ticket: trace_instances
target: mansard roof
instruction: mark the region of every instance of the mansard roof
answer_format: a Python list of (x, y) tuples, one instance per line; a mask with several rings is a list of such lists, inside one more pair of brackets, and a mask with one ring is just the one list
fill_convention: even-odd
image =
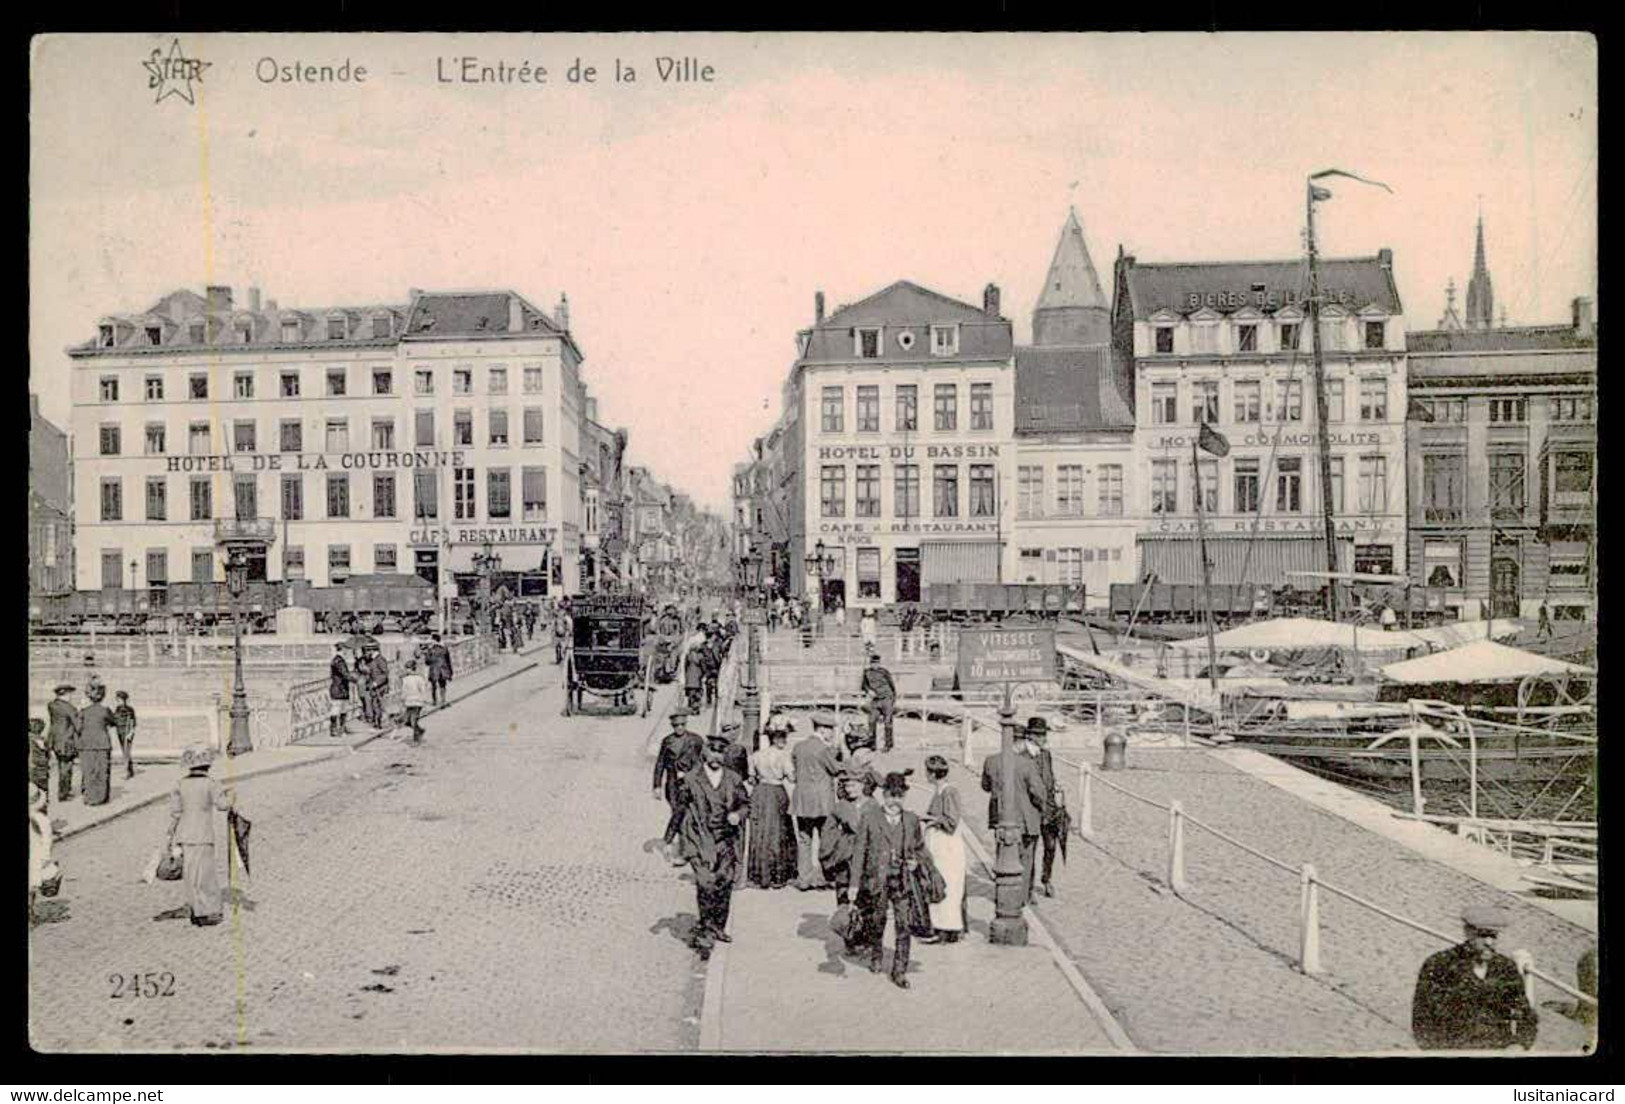
[[(1229, 313), (1248, 305), (1267, 313), (1304, 300), (1308, 290), (1307, 260), (1210, 262), (1142, 263), (1129, 259), (1126, 263), (1129, 304), (1136, 319), (1145, 320), (1166, 309), (1184, 316), (1206, 308)], [(1372, 304), (1392, 315), (1403, 314), (1391, 267), (1391, 256), (1386, 250), (1376, 256), (1320, 260), (1319, 267), (1326, 302), (1354, 312)]]

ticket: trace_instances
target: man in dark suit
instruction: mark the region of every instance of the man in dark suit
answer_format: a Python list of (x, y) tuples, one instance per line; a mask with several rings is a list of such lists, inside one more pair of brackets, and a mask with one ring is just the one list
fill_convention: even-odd
[(707, 739), (702, 766), (685, 777), (686, 802), (682, 831), (684, 850), (693, 871), (696, 886), (698, 919), (693, 940), (695, 948), (707, 953), (715, 942), (732, 942), (726, 931), (731, 907), (731, 897), (740, 866), (740, 848), (750, 801), (740, 776), (724, 767), (728, 741), (719, 735)]
[(443, 707), (446, 703), (447, 686), (453, 675), (453, 663), (449, 649), (443, 642), (439, 633), (432, 635), (432, 642), (425, 651), (426, 667), (434, 704)]
[(669, 715), (671, 730), (663, 740), (656, 757), (653, 779), (654, 796), (668, 803), (670, 814), (663, 836), (663, 847), (669, 861), (682, 866), (682, 861), (674, 857), (672, 847), (680, 829), (684, 811), (685, 777), (700, 765), (703, 754), (703, 739), (686, 728), (689, 711), (678, 705)]
[(1465, 937), (1461, 944), (1428, 957), (1420, 970), (1413, 1001), (1413, 1035), (1422, 1049), (1501, 1049), (1517, 1044), (1529, 1050), (1537, 1040), (1538, 1018), (1526, 995), (1522, 976), (1514, 960), (1494, 950), (1498, 935), (1513, 922), (1510, 911), (1496, 906), (1472, 906), (1462, 914)]
[(1064, 803), (1064, 797), (1056, 781), (1051, 752), (1047, 747), (1048, 725), (1044, 717), (1033, 717), (1028, 723), (1026, 731), (1028, 743), (1047, 797), (1041, 827), (1042, 853), (1041, 886), (1044, 896), (1055, 896), (1051, 881), (1054, 861), (1057, 849), (1063, 842), (1069, 819)]
[(79, 711), (68, 698), (77, 688), (65, 683), (54, 687), (55, 698), (48, 704), (49, 727), (49, 747), (56, 760), (58, 772), (58, 799), (63, 802), (71, 798), (73, 769), (77, 759), (81, 727)]
[(1022, 835), (1020, 849), (1027, 899), (1031, 899), (1035, 868), (1036, 847), (1041, 835), (1045, 811), (1049, 801), (1036, 761), (1029, 753), (1025, 730), (1017, 729), (1010, 752), (1001, 751), (987, 757), (984, 763), (981, 780), (982, 789), (989, 793), (988, 822), (990, 829), (996, 830), (1000, 822), (1000, 799), (1003, 792), (1005, 772), (1010, 771), (1014, 781), (1016, 804), (1013, 820), (1020, 826)]

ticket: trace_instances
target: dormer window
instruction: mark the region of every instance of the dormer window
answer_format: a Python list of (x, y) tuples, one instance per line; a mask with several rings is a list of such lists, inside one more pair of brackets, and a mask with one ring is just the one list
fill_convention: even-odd
[(958, 352), (959, 336), (958, 327), (954, 325), (931, 326), (931, 351), (934, 356), (951, 356)]
[(1216, 323), (1196, 323), (1192, 328), (1193, 350), (1199, 353), (1217, 353), (1217, 335), (1218, 327)]
[(859, 328), (855, 330), (855, 354), (858, 358), (867, 359), (876, 359), (880, 357), (882, 346), (882, 330), (878, 326), (869, 328)]
[(1385, 348), (1385, 341), (1386, 327), (1384, 321), (1366, 321), (1363, 326), (1364, 336), (1364, 347), (1368, 350), (1381, 350)]
[(327, 319), (327, 340), (343, 340), (346, 335), (345, 319), (341, 316), (335, 316)]
[(188, 331), (188, 337), (189, 343), (199, 345), (204, 344), (206, 340), (206, 330), (204, 322), (199, 321), (189, 324)]
[(283, 342), (290, 343), (300, 341), (300, 327), (297, 319), (282, 319), (281, 324), (281, 337)]
[(145, 328), (148, 344), (152, 346), (157, 346), (161, 344), (162, 336), (162, 331), (161, 327), (155, 326), (149, 326)]
[(1154, 352), (1161, 354), (1171, 354), (1174, 350), (1174, 328), (1170, 326), (1157, 326), (1154, 331), (1155, 339)]
[(1279, 348), (1283, 351), (1297, 351), (1300, 343), (1300, 324), (1295, 322), (1284, 322), (1279, 324)]
[(1258, 326), (1254, 324), (1239, 324), (1237, 328), (1237, 351), (1243, 353), (1257, 352), (1258, 347)]
[(100, 347), (113, 347), (115, 342), (115, 334), (114, 327), (110, 324), (103, 324), (98, 327), (98, 343)]
[(250, 321), (244, 320), (238, 324), (237, 329), (239, 343), (251, 343), (253, 339), (253, 327)]
[(391, 332), (391, 318), (386, 313), (372, 317), (372, 336), (376, 339), (389, 337)]

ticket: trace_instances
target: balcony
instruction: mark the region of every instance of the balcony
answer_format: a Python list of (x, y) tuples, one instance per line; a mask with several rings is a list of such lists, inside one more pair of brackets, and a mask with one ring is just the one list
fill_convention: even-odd
[(251, 543), (268, 544), (274, 541), (278, 524), (274, 518), (254, 518), (252, 519), (216, 519), (214, 526), (214, 539), (216, 544), (237, 543)]

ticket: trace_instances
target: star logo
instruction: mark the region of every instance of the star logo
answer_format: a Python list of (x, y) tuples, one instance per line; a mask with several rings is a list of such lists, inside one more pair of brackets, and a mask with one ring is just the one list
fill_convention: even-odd
[(157, 91), (155, 102), (161, 102), (167, 97), (172, 95), (183, 99), (189, 104), (195, 104), (195, 92), (192, 81), (202, 82), (204, 69), (208, 68), (212, 63), (186, 58), (182, 52), (177, 38), (173, 40), (167, 55), (160, 49), (155, 48), (148, 59), (142, 63), (149, 73), (148, 87)]

